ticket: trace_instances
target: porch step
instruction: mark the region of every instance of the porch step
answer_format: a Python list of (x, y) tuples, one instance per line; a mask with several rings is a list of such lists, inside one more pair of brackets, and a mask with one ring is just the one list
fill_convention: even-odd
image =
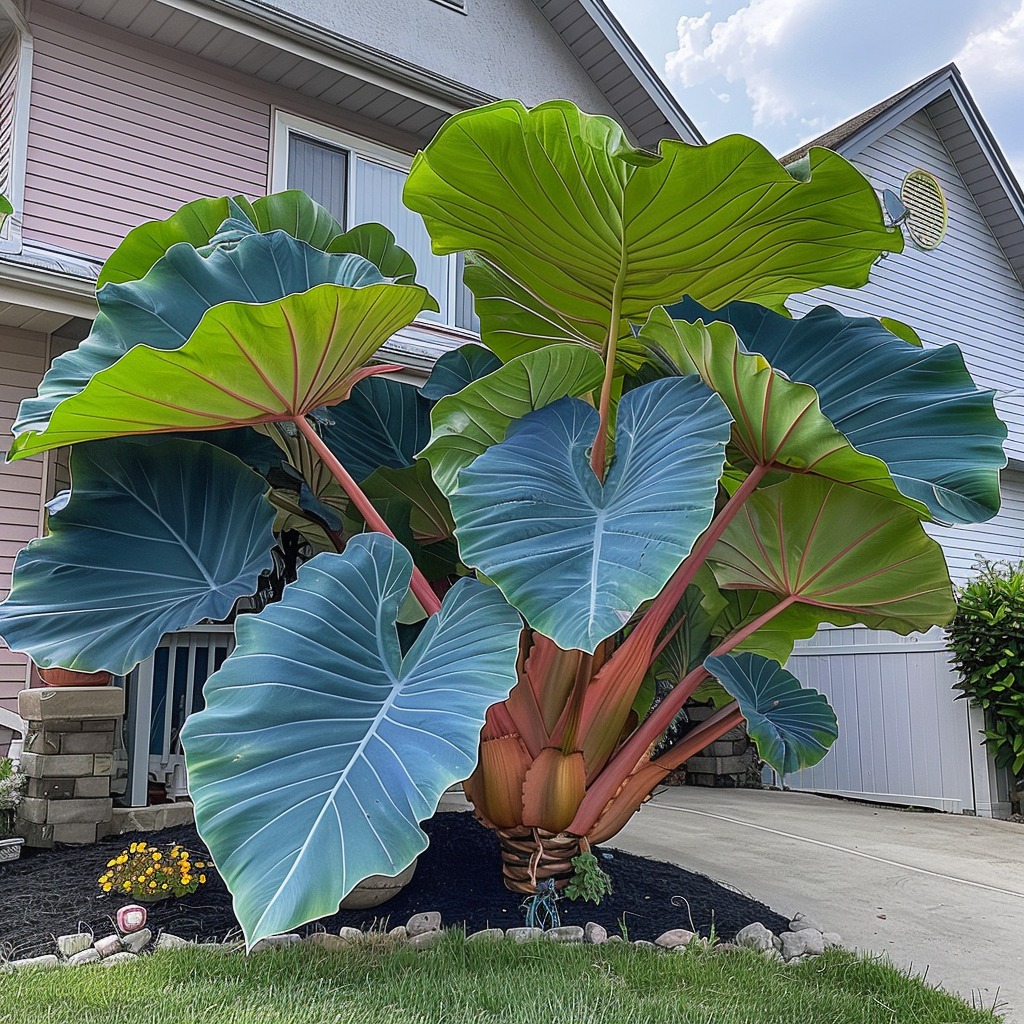
[(112, 818), (109, 828), (109, 835), (117, 835), (138, 831), (153, 831), (178, 826), (192, 824), (194, 820), (194, 811), (192, 802), (183, 800), (172, 803), (168, 803), (143, 807), (121, 808), (113, 807)]

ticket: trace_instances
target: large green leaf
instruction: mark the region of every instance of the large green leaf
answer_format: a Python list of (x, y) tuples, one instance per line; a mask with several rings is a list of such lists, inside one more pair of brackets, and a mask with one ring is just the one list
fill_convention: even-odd
[(212, 429), (286, 419), (344, 400), (359, 376), (363, 364), (396, 331), (410, 322), (423, 305), (423, 288), (385, 283), (356, 288), (324, 284), (267, 304), (225, 302), (209, 310), (184, 346), (171, 352), (137, 345), (111, 367), (98, 371), (80, 392), (57, 405), (44, 432), (20, 434), (11, 447), (12, 459), (85, 440), (131, 434)]
[(813, 476), (794, 476), (779, 484), (756, 491), (749, 497), (710, 554), (709, 561), (722, 587), (748, 588), (794, 598), (798, 602), (856, 615), (863, 624), (906, 634), (949, 622), (956, 609), (941, 547), (926, 535), (917, 516), (910, 510), (868, 492)]
[(188, 718), (183, 735), (198, 828), (234, 898), (234, 910), (249, 943), (331, 913), (357, 882), (372, 874), (395, 875), (427, 846), (418, 823), (433, 814), (444, 790), (473, 771), (486, 708), (505, 698), (515, 681), (521, 621), (495, 588), (464, 579), (448, 593), (438, 614), (430, 618), (406, 656), (401, 656), (395, 622), (412, 573), (410, 556), (390, 538), (371, 533), (351, 540), (344, 555), (321, 554), (302, 567), (280, 603), (238, 621), (238, 647), (205, 685), (206, 709)]
[(244, 216), (261, 232), (281, 230), (320, 249), (325, 249), (330, 241), (342, 232), (342, 228), (326, 210), (300, 191), (292, 190), (257, 199), (251, 204), (241, 196), (197, 199), (186, 204), (165, 220), (146, 222), (132, 229), (105, 262), (97, 282), (97, 289), (110, 282), (125, 283), (143, 278), (160, 258), (175, 244), (185, 241), (197, 249), (208, 245), (228, 218)]
[(4, 195), (0, 194), (0, 227), (2, 227), (7, 218), (13, 214), (13, 207), (9, 199)]
[(747, 723), (747, 731), (756, 744), (760, 757), (781, 775), (818, 764), (839, 736), (837, 719), (826, 698), (816, 690), (803, 687), (795, 677), (777, 663), (752, 653), (707, 658), (704, 665), (736, 700)]
[[(823, 623), (838, 625), (852, 625), (858, 621), (858, 615), (796, 602), (780, 610), (763, 625), (732, 650), (754, 653), (783, 664), (788, 660), (797, 640), (811, 638)], [(751, 624), (779, 605), (782, 599), (778, 593), (747, 589), (721, 591), (727, 603), (717, 616), (713, 627), (714, 635), (721, 640)]]
[(219, 247), (204, 258), (188, 243), (172, 246), (141, 281), (105, 286), (98, 296), (100, 311), (87, 338), (74, 350), (55, 359), (40, 385), (38, 397), (23, 401), (13, 428), (15, 435), (44, 431), (57, 404), (81, 391), (95, 374), (109, 367), (136, 345), (163, 350), (178, 349), (186, 342), (210, 308), (225, 302), (266, 303), (325, 283), (357, 287), (384, 281), (378, 270), (363, 258), (352, 254), (328, 255), (278, 230), (269, 234), (250, 234), (231, 246)]
[(123, 674), (152, 653), (165, 633), (188, 627), (204, 618), (226, 618), (237, 599), (255, 592), (259, 575), (271, 567), (273, 509), (265, 498), (267, 483), (227, 452), (205, 443), (174, 439), (151, 444), (121, 440), (100, 442), (74, 449), (71, 460), (72, 490), (69, 504), (49, 521), (50, 535), (29, 543), (16, 560), (11, 596), (0, 607), (0, 634), (12, 648), (26, 652), (41, 666)]
[(741, 298), (776, 306), (791, 294), (827, 284), (855, 287), (866, 282), (872, 263), (881, 252), (902, 249), (902, 234), (884, 226), (880, 206), (868, 181), (838, 154), (814, 148), (806, 181), (797, 181), (757, 142), (735, 135), (701, 148), (666, 139), (657, 155), (632, 148), (618, 124), (608, 118), (583, 114), (571, 103), (557, 100), (528, 110), (516, 101), (505, 101), (452, 116), (414, 161), (403, 193), (407, 205), (423, 215), (436, 254), (475, 250), (515, 280), (541, 306), (555, 312), (578, 333), (600, 343), (609, 335), (628, 337), (628, 320), (644, 320), (651, 308), (689, 294), (714, 306)]
[(430, 437), (430, 404), (414, 385), (374, 375), (356, 384), (347, 400), (330, 411), (331, 422), (321, 426), (321, 433), (326, 443), (357, 481), (361, 481), (381, 467), (400, 468), (411, 466), (415, 457)]
[(762, 354), (745, 352), (733, 327), (725, 323), (696, 324), (672, 319), (664, 308), (657, 308), (639, 333), (636, 344), (667, 361), (678, 373), (697, 373), (723, 399), (733, 418), (732, 444), (756, 465), (794, 472), (811, 473), (878, 493), (906, 504), (928, 518), (928, 506), (903, 495), (892, 479), (885, 461), (857, 450), (821, 411), (817, 394), (812, 386), (791, 381), (771, 366)]
[(501, 360), (489, 350), (476, 343), (469, 343), (451, 351), (443, 353), (435, 363), (428, 379), (421, 389), (423, 397), (433, 402), (458, 392), (474, 381), (500, 368), (502, 364)]
[[(365, 223), (333, 238), (325, 249), (332, 253), (352, 253), (362, 256), (378, 268), (385, 278), (404, 284), (414, 284), (416, 271), (415, 263), (409, 253), (397, 245), (394, 234), (383, 225), (376, 223)], [(429, 305), (424, 306), (436, 312), (440, 309), (432, 297)]]
[(456, 395), (440, 399), (431, 413), (432, 435), (420, 457), (429, 462), (436, 482), (449, 495), (457, 488), (459, 471), (489, 447), (505, 438), (510, 423), (565, 396), (579, 396), (600, 387), (605, 367), (597, 353), (571, 345), (548, 346), (516, 358), (497, 370), (468, 385)]
[(672, 315), (686, 319), (722, 320), (733, 325), (747, 350), (759, 353), (787, 377), (815, 387), (822, 411), (858, 450), (885, 462), (900, 492), (925, 505), (939, 523), (973, 523), (989, 519), (999, 510), (999, 471), (1007, 463), (1001, 447), (1008, 433), (994, 412), (994, 392), (976, 387), (955, 344), (926, 350), (909, 345), (873, 318), (848, 318), (828, 306), (820, 306), (798, 321), (749, 304), (735, 303), (713, 313), (690, 300), (669, 308)]
[(696, 377), (661, 380), (628, 393), (619, 405), (615, 458), (602, 485), (589, 465), (589, 452), (599, 425), (598, 411), (578, 399), (564, 398), (515, 422), (503, 442), (493, 445), (460, 473), (460, 487), (450, 497), (462, 559), (487, 574), (533, 627), (563, 647), (593, 651), (600, 641), (623, 627), (642, 602), (658, 593), (711, 520), (730, 419), (720, 400)]

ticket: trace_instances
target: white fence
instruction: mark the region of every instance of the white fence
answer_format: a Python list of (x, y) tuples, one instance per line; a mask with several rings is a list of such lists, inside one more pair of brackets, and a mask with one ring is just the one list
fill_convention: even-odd
[(840, 738), (820, 764), (785, 778), (790, 788), (989, 817), (1009, 814), (1005, 773), (995, 771), (982, 740), (983, 716), (964, 700), (955, 700), (955, 673), (950, 667), (941, 629), (907, 637), (855, 627), (823, 629), (812, 639), (798, 643), (787, 666), (803, 684), (819, 690), (830, 700), (839, 720)]
[(170, 799), (187, 795), (187, 780), (179, 732), (189, 714), (203, 707), (202, 684), (220, 665), (234, 647), (234, 634), (229, 626), (195, 626), (191, 630), (166, 636), (154, 655), (132, 672), (126, 681), (127, 693), (126, 721), (127, 725), (128, 780), (125, 798), (127, 805), (136, 807), (148, 805), (149, 780), (164, 783)]

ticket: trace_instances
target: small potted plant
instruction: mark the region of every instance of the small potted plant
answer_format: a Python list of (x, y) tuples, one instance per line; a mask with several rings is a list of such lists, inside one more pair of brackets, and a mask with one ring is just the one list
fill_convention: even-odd
[(16, 809), (24, 792), (26, 779), (22, 773), (17, 770), (10, 758), (0, 758), (0, 863), (19, 859), (24, 839), (14, 835), (16, 816)]
[(155, 902), (173, 897), (189, 895), (207, 882), (207, 872), (213, 868), (205, 859), (192, 853), (180, 844), (151, 845), (144, 841), (130, 843), (129, 848), (107, 862), (106, 869), (97, 880), (102, 892), (131, 897), (141, 902)]

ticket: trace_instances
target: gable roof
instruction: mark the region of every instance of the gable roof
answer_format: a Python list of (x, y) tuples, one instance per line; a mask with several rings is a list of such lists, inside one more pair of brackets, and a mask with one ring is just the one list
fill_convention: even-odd
[(955, 64), (950, 63), (779, 159), (785, 165), (803, 157), (814, 146), (832, 149), (851, 160), (878, 139), (918, 112), (926, 113), (1018, 279), (1024, 282), (1024, 193)]
[[(429, 139), (449, 114), (500, 98), (336, 31), (265, 0), (51, 0), (60, 7), (271, 82), (281, 82), (297, 92), (321, 99), (373, 121)], [(532, 0), (582, 68), (608, 100), (619, 119), (643, 147), (652, 147), (664, 136), (701, 145), (703, 138), (605, 5), (604, 0)]]

